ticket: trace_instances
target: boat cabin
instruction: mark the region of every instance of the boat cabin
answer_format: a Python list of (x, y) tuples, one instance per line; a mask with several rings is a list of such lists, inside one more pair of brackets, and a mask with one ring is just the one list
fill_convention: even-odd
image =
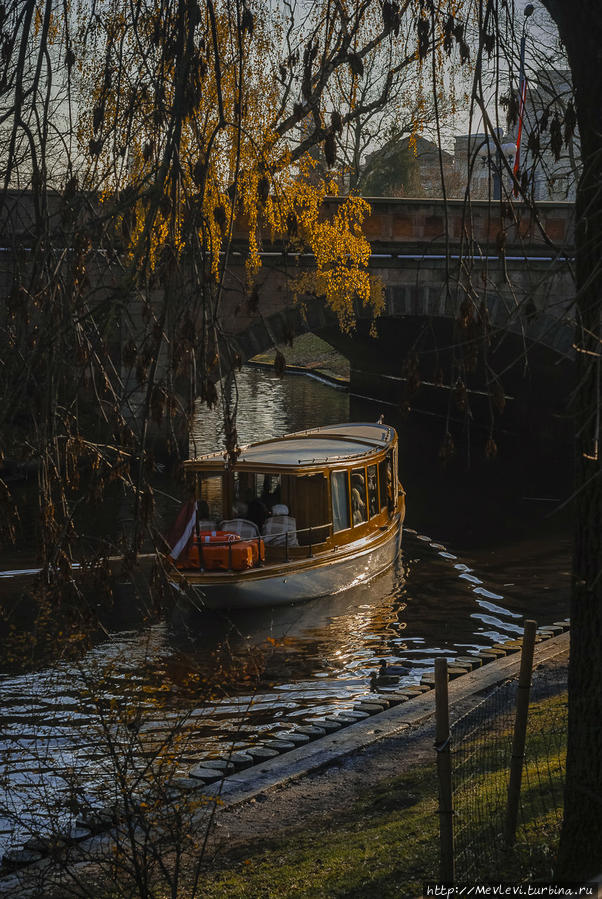
[(229, 466), (223, 453), (208, 454), (185, 463), (186, 473), (193, 483), (197, 500), (197, 530), (236, 533), (244, 540), (260, 539), (265, 545), (265, 560), (274, 562), (306, 556), (354, 542), (386, 528), (397, 509), (398, 486), (397, 437), (394, 429), (385, 425), (364, 423), (317, 428), (243, 447), (234, 466)]

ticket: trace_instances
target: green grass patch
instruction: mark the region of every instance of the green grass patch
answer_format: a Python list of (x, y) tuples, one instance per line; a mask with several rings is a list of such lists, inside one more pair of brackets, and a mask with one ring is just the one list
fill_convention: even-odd
[(551, 880), (553, 876), (553, 864), (560, 831), (566, 751), (566, 693), (530, 703), (516, 840), (512, 850), (505, 849), (502, 837), (505, 819), (512, 737), (512, 726), (508, 726), (508, 720), (493, 720), (476, 735), (462, 744), (457, 755), (469, 759), (456, 773), (454, 796), (457, 865), (457, 879), (467, 881), (473, 879), (515, 882), (538, 879)]
[(218, 897), (290, 897), (297, 896), (320, 897), (364, 897), (368, 896), (399, 897), (420, 895), (422, 882), (435, 876), (437, 865), (437, 844), (438, 824), (436, 795), (436, 775), (434, 766), (424, 766), (408, 775), (390, 782), (362, 797), (345, 813), (305, 827), (283, 837), (251, 846), (225, 860), (219, 870), (207, 872), (203, 880), (203, 888), (207, 895)]
[(278, 349), (285, 358), (287, 365), (303, 367), (338, 378), (348, 379), (350, 375), (350, 365), (348, 360), (327, 343), (312, 333), (305, 333), (295, 338), (292, 347), (285, 345), (280, 345), (254, 357), (252, 361), (273, 364)]

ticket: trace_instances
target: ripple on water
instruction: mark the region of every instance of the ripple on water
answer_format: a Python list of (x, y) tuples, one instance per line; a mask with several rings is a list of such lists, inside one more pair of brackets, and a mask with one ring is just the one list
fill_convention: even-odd
[[(514, 547), (468, 555), (437, 531), (436, 521), (419, 526), (433, 537), (404, 526), (404, 551), (398, 566), (372, 583), (292, 609), (265, 610), (222, 618), (191, 614), (180, 627), (163, 622), (147, 629), (116, 632), (82, 659), (81, 670), (65, 665), (26, 675), (0, 677), (0, 766), (18, 757), (13, 783), (23, 813), (46, 788), (60, 792), (59, 772), (67, 763), (82, 769), (91, 796), (111, 795), (115, 778), (98, 723), (99, 703), (139, 711), (139, 731), (124, 739), (112, 730), (114, 745), (138, 747), (139, 752), (160, 751), (175, 726), (180, 727), (187, 757), (231, 747), (248, 748), (259, 735), (268, 736), (302, 720), (312, 720), (351, 708), (356, 699), (370, 692), (370, 675), (377, 671), (381, 660), (409, 667), (400, 684), (415, 683), (439, 656), (471, 653), (521, 632), (520, 621), (527, 611), (543, 623), (565, 616), (558, 597), (542, 599), (545, 591), (569, 581), (563, 554), (553, 544), (523, 542), (522, 556), (513, 562)], [(302, 379), (281, 379), (255, 371), (239, 377), (240, 406), (252, 411), (239, 425), (241, 443), (350, 417), (348, 395)], [(193, 437), (204, 451), (204, 434), (213, 442), (221, 426), (217, 414), (196, 423)], [(217, 669), (224, 672), (219, 700), (209, 699), (201, 686)], [(237, 673), (257, 671), (254, 689)], [(365, 420), (376, 420), (380, 410), (371, 408)], [(14, 822), (0, 821), (0, 832), (10, 830)], [(503, 595), (512, 584), (516, 586), (511, 598)], [(191, 676), (198, 677), (198, 687), (191, 686)], [(48, 726), (49, 714), (57, 725)]]
[(461, 574), (460, 573), (459, 578), (461, 579), (477, 585), (482, 585), (483, 581), (477, 577), (471, 574), (465, 572)]
[[(477, 601), (480, 606), (496, 614), (511, 617), (509, 618), (518, 619), (522, 618), (521, 615), (510, 610), (501, 607), (493, 603), (479, 599)], [(474, 592), (477, 593), (476, 589)]]
[(510, 636), (522, 635), (523, 628), (515, 624), (503, 621), (493, 616), (484, 614), (477, 612), (473, 612), (472, 617), (488, 625), (498, 628), (494, 642), (506, 639)]
[(473, 592), (478, 595), (483, 596), (489, 599), (495, 599), (500, 600), (504, 599), (503, 595), (495, 593), (486, 589), (482, 587), (478, 587)]

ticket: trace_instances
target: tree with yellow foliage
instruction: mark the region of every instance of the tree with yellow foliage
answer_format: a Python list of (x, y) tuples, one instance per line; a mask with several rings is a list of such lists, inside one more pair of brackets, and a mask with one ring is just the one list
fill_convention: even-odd
[[(137, 523), (133, 547), (139, 547), (152, 513), (152, 493), (148, 485), (151, 422), (160, 423), (173, 450), (183, 441), (179, 423), (192, 414), (197, 395), (212, 405), (216, 400), (215, 383), (240, 362), (224, 328), (224, 296), (232, 286), (231, 249), (234, 230), (246, 227), (249, 246), (241, 289), (253, 306), (265, 235), (282, 247), (314, 254), (315, 271), (295, 274), (292, 293), (322, 295), (345, 331), (354, 328), (356, 302), (378, 316), (383, 304), (383, 288), (368, 275), (370, 248), (361, 228), (370, 207), (358, 197), (342, 198), (334, 214), (324, 217), (323, 199), (337, 192), (337, 137), (372, 109), (389, 103), (400, 62), (391, 50), (404, 32), (405, 62), (420, 65), (432, 47), (440, 47), (457, 10), (447, 2), (386, 1), (378, 7), (367, 0), (327, 0), (319, 4), (274, 4), (266, 0), (95, 0), (14, 0), (2, 6), (3, 73), (0, 82), (2, 101), (2, 219), (7, 241), (16, 251), (2, 278), (9, 301), (0, 321), (0, 339), (7, 362), (0, 373), (2, 394), (11, 398), (0, 413), (0, 444), (4, 455), (21, 461), (29, 455), (39, 468), (40, 504), (45, 562), (68, 566), (78, 504), (85, 503), (78, 474), (84, 465), (89, 495), (97, 502), (106, 484), (116, 479), (134, 493)], [(384, 67), (379, 96), (363, 99), (358, 87), (370, 66)], [(237, 441), (234, 411), (224, 399), (227, 449), (234, 459)], [(329, 169), (317, 174), (312, 149), (322, 147)], [(15, 520), (7, 487), (5, 527), (14, 530)]]

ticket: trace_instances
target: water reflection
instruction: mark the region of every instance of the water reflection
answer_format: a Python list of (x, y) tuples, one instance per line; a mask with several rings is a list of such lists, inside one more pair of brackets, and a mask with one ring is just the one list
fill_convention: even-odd
[[(0, 779), (10, 781), (9, 801), (16, 810), (39, 805), (39, 792), (53, 796), (62, 821), (73, 818), (64, 772), (85, 772), (85, 791), (101, 800), (115, 779), (108, 766), (103, 716), (112, 710), (132, 712), (122, 729), (112, 734), (116, 740), (135, 740), (135, 757), (142, 763), (163, 753), (163, 742), (177, 722), (182, 736), (177, 770), (186, 775), (190, 765), (225, 746), (242, 749), (295, 723), (350, 708), (359, 697), (371, 691), (370, 680), (382, 661), (407, 666), (401, 685), (416, 681), (441, 653), (450, 658), (519, 634), (524, 614), (545, 624), (567, 614), (569, 535), (521, 501), (520, 463), (473, 484), (440, 472), (425, 452), (426, 436), (393, 419), (400, 432), (401, 477), (408, 491), (408, 526), (404, 532), (403, 553), (396, 566), (371, 583), (303, 605), (228, 614), (198, 613), (183, 604), (175, 610), (171, 621), (143, 629), (117, 633), (89, 653), (78, 667), (62, 665), (29, 675), (0, 677), (2, 708), (0, 712)], [(241, 411), (238, 426), (241, 443), (335, 421), (377, 419), (380, 407), (357, 401), (318, 382), (296, 377), (281, 379), (259, 370), (242, 371), (237, 386)], [(196, 452), (215, 449), (220, 430), (219, 413), (199, 414), (193, 436)], [(9, 809), (0, 814), (0, 840), (14, 829)]]
[[(231, 402), (236, 402), (241, 411), (237, 421), (238, 438), (241, 445), (296, 431), (349, 420), (349, 394), (331, 387), (315, 379), (293, 375), (281, 377), (264, 370), (246, 367), (236, 377), (236, 383), (230, 387)], [(192, 456), (225, 447), (220, 392), (217, 406), (211, 411), (199, 405), (192, 430), (190, 448)]]

